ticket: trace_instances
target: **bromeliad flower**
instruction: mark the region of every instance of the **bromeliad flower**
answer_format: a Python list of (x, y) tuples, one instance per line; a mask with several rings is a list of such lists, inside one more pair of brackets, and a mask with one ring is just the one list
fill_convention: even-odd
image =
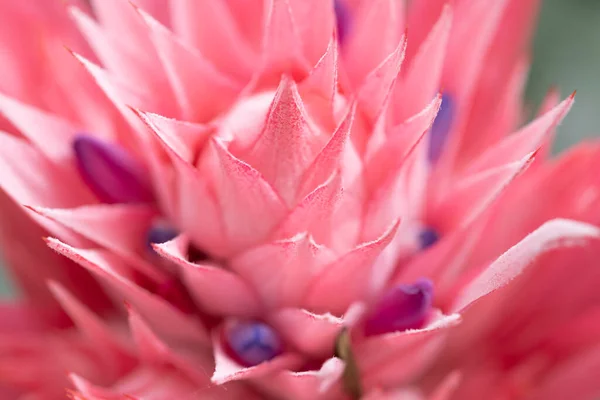
[[(575, 189), (588, 197), (585, 203), (564, 201), (549, 182), (572, 185), (566, 176), (599, 158), (586, 146), (554, 166), (543, 159), (552, 134), (573, 103), (573, 95), (560, 103), (551, 94), (539, 118), (522, 127), (520, 95), (527, 68), (526, 44), (538, 2), (531, 0), (474, 1), (384, 0), (278, 0), (152, 1), (98, 0), (85, 4), (52, 5), (40, 15), (15, 2), (0, 5), (12, 22), (0, 38), (10, 48), (7, 81), (0, 79), (0, 111), (3, 116), (0, 152), (6, 208), (28, 214), (16, 236), (2, 235), (4, 246), (37, 249), (39, 235), (51, 236), (46, 244), (99, 282), (72, 281), (68, 272), (39, 258), (39, 276), (15, 263), (18, 278), (54, 297), (70, 318), (45, 347), (42, 339), (58, 322), (39, 319), (39, 303), (6, 305), (0, 333), (11, 339), (0, 350), (0, 392), (61, 399), (67, 387), (72, 398), (283, 398), (288, 399), (479, 398), (484, 384), (495, 384), (498, 396), (549, 396), (557, 382), (551, 379), (599, 342), (586, 337), (574, 344), (553, 345), (563, 324), (584, 325), (599, 303), (592, 284), (599, 277), (588, 273), (597, 252), (598, 231), (593, 226), (557, 218), (571, 217), (594, 223), (596, 182), (580, 177)], [(577, 291), (555, 289), (570, 299), (554, 319), (545, 319), (546, 308), (537, 306), (555, 278), (565, 274), (574, 259), (591, 282)], [(577, 383), (581, 399), (594, 394), (595, 381), (567, 374), (559, 388)], [(21, 349), (28, 357), (15, 369), (16, 336), (31, 335)], [(550, 207), (538, 208), (522, 187), (548, 197)], [(113, 301), (108, 307), (94, 304), (98, 287)], [(39, 25), (38, 46), (25, 41)], [(598, 366), (600, 359), (590, 352), (587, 365)], [(529, 320), (531, 337), (520, 335)], [(511, 297), (534, 290), (517, 303)], [(543, 275), (547, 263), (557, 274)], [(55, 364), (43, 362), (60, 352)], [(470, 343), (478, 355), (467, 354)]]

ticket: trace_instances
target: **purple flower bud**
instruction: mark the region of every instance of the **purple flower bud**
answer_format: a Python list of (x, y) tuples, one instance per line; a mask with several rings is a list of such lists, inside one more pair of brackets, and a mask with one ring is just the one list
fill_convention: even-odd
[(431, 228), (425, 228), (419, 232), (418, 239), (420, 250), (424, 250), (430, 247), (436, 243), (439, 239), (439, 235), (437, 231)]
[(455, 105), (452, 98), (449, 94), (445, 93), (442, 96), (442, 102), (439, 111), (431, 128), (429, 138), (428, 158), (431, 163), (435, 163), (438, 160), (442, 153), (454, 120), (455, 115)]
[(350, 28), (351, 22), (351, 17), (350, 12), (344, 0), (334, 0), (334, 11), (336, 16), (337, 30), (338, 42), (343, 43), (348, 34)]
[(270, 360), (281, 354), (283, 346), (279, 335), (269, 326), (262, 322), (249, 320), (241, 321), (234, 321), (227, 325), (224, 331), (224, 338), (227, 349), (233, 359), (242, 365), (248, 367), (254, 366)]
[(433, 293), (433, 285), (431, 281), (422, 277), (413, 284), (400, 284), (389, 290), (375, 306), (372, 312), (365, 322), (365, 335), (370, 336), (421, 328), (426, 322), (432, 305)]
[(75, 138), (73, 145), (77, 166), (81, 177), (88, 186), (100, 200), (108, 204), (123, 203), (146, 203), (155, 202), (151, 186), (148, 181), (145, 169), (122, 147), (87, 135), (80, 135)]
[(157, 222), (149, 229), (146, 236), (148, 248), (152, 250), (152, 244), (158, 244), (165, 243), (173, 239), (179, 235), (179, 231), (177, 230), (169, 224), (164, 222)]

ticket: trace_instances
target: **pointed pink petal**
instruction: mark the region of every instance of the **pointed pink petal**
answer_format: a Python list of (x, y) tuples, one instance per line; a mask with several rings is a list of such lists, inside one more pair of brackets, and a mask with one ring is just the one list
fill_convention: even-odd
[(128, 348), (126, 343), (112, 331), (106, 323), (93, 313), (75, 297), (59, 284), (51, 281), (50, 289), (73, 321), (76, 325), (79, 332), (83, 333), (94, 345), (100, 356), (115, 369), (123, 373), (132, 368), (135, 364), (134, 356)]
[(333, 357), (324, 362), (319, 370), (315, 370), (299, 372), (284, 371), (274, 376), (267, 376), (254, 380), (253, 383), (262, 388), (272, 396), (279, 398), (288, 398), (298, 400), (322, 400), (344, 398), (341, 387), (337, 384), (343, 373), (344, 367), (344, 362), (338, 358)]
[(315, 239), (317, 243), (330, 243), (332, 232), (333, 224), (331, 219), (343, 193), (341, 185), (342, 183), (340, 174), (336, 173), (327, 181), (306, 196), (290, 213), (282, 223), (275, 237), (282, 238), (288, 238), (295, 235), (298, 232), (307, 232)]
[[(122, 90), (122, 94), (127, 94), (130, 101), (135, 99), (133, 88), (137, 91), (144, 90), (142, 97), (138, 98), (136, 102), (128, 102), (128, 104), (147, 110), (172, 115), (175, 111), (172, 91), (163, 77), (164, 73), (149, 41), (147, 32), (140, 33), (137, 37), (143, 40), (136, 46), (128, 46), (135, 41), (134, 34), (127, 36), (128, 40), (124, 42), (117, 34), (117, 30), (106, 30), (90, 17), (75, 8), (70, 9), (73, 18), (103, 64), (112, 76), (127, 77), (127, 91)], [(121, 15), (127, 18), (129, 24), (126, 28), (136, 29), (140, 28), (141, 18), (135, 13), (135, 9), (127, 0), (110, 0), (105, 3), (112, 3), (121, 11)], [(161, 96), (154, 96), (158, 92)]]
[[(455, 20), (461, 22), (454, 25), (448, 49), (448, 62), (445, 66), (443, 81), (444, 87), (458, 98), (460, 103), (467, 101), (472, 94), (485, 60), (485, 55), (499, 28), (499, 23), (509, 1), (501, 0), (490, 4), (468, 2), (462, 3), (455, 8)], [(470, 46), (464, 46), (468, 42)]]
[(321, 57), (325, 51), (332, 36), (335, 21), (335, 17), (330, 3), (326, 1), (316, 0), (290, 0), (289, 2), (292, 12), (292, 17), (303, 46), (303, 54), (310, 65), (314, 65)]
[[(430, 128), (439, 110), (441, 102), (441, 96), (438, 95), (431, 101), (419, 112), (402, 123), (387, 130), (385, 124), (379, 123), (375, 126), (381, 133), (381, 143), (377, 144), (373, 143), (369, 143), (368, 160), (365, 170), (365, 175), (368, 177), (369, 185), (374, 190), (389, 177), (394, 177), (398, 175), (398, 171), (405, 159), (420, 141)], [(382, 116), (383, 120), (387, 119)]]
[[(543, 100), (539, 110), (539, 116), (543, 115), (555, 108), (560, 102), (560, 92), (556, 89), (551, 89)], [(543, 144), (539, 152), (538, 151), (539, 156), (540, 164), (542, 160), (546, 160), (551, 157), (552, 145), (556, 132), (557, 127), (554, 127), (547, 136), (546, 143)]]
[(263, 39), (262, 69), (259, 73), (257, 85), (268, 83), (270, 77), (278, 77), (282, 74), (289, 74), (297, 80), (304, 78), (311, 67), (303, 55), (302, 40), (300, 34), (296, 26), (289, 0), (269, 0), (268, 5), (266, 24)]
[(360, 85), (368, 74), (386, 59), (392, 53), (397, 53), (399, 48), (403, 48), (399, 53), (404, 53), (402, 36), (404, 32), (404, 9), (403, 2), (395, 0), (376, 0), (367, 2), (362, 2), (353, 15), (352, 28), (344, 44), (344, 62), (352, 83), (355, 87)]
[[(241, 316), (253, 316), (258, 314), (260, 307), (256, 296), (246, 282), (236, 275), (219, 266), (208, 263), (193, 263), (186, 260), (182, 251), (182, 246), (178, 243), (171, 241), (154, 247), (160, 255), (178, 266), (182, 274), (182, 279), (196, 302), (208, 313), (214, 315)], [(182, 241), (183, 237), (177, 240)]]
[(597, 345), (574, 356), (570, 359), (553, 368), (543, 380), (537, 389), (529, 396), (533, 400), (572, 398), (591, 399), (598, 395), (598, 371), (600, 371), (600, 346)]
[(210, 169), (215, 187), (216, 196), (221, 209), (227, 240), (231, 249), (241, 249), (264, 239), (279, 222), (286, 211), (284, 203), (260, 173), (247, 164), (234, 157), (218, 140), (212, 139), (209, 149), (213, 168)]
[(165, 365), (175, 366), (179, 371), (184, 372), (198, 383), (207, 384), (210, 377), (205, 367), (210, 366), (212, 361), (209, 354), (198, 349), (186, 349), (186, 357), (184, 358), (177, 353), (158, 337), (147, 324), (143, 317), (136, 312), (132, 307), (128, 307), (128, 320), (132, 336), (137, 348), (140, 359), (146, 364), (153, 364), (158, 366)]
[(208, 187), (208, 183), (194, 167), (191, 163), (183, 159), (171, 145), (170, 141), (163, 140), (164, 136), (151, 121), (147, 120), (144, 114), (136, 110), (136, 112), (148, 126), (170, 158), (174, 168), (174, 177), (173, 194), (168, 190), (161, 191), (170, 197), (171, 206), (166, 210), (166, 214), (177, 226), (181, 230), (186, 232), (197, 246), (203, 249), (210, 249), (212, 254), (223, 256), (229, 251), (227, 242), (224, 238), (222, 223), (216, 199)]
[(298, 193), (300, 197), (306, 196), (329, 179), (339, 168), (343, 168), (347, 164), (343, 162), (346, 149), (355, 115), (356, 107), (353, 105), (348, 112), (332, 136), (324, 147), (316, 156), (310, 165), (306, 169), (303, 176)]
[[(457, 161), (457, 169), (462, 168), (487, 150), (503, 140), (506, 136), (512, 133), (521, 124), (523, 116), (523, 94), (527, 80), (529, 69), (529, 60), (525, 58), (515, 65), (507, 82), (501, 92), (489, 97), (485, 100), (480, 100), (475, 103), (466, 128), (464, 139), (461, 144), (460, 157)], [(549, 144), (551, 133), (549, 132), (544, 135), (543, 143)], [(552, 108), (559, 104), (558, 100)]]
[(149, 113), (140, 110), (136, 110), (137, 113), (163, 142), (174, 152), (185, 161), (192, 163), (197, 155), (198, 151), (212, 133), (214, 128), (207, 125), (199, 124), (168, 118), (157, 114)]
[(435, 227), (443, 232), (448, 232), (460, 226), (467, 226), (491, 204), (509, 184), (531, 164), (535, 154), (528, 154), (524, 159), (504, 165), (479, 172), (458, 181), (452, 191), (442, 203), (429, 212), (428, 218)]
[(92, 195), (81, 182), (74, 168), (61, 167), (51, 163), (38, 151), (23, 140), (7, 134), (0, 131), (0, 166), (5, 176), (0, 181), (0, 185), (18, 204), (32, 204), (50, 207), (73, 207), (82, 204), (95, 202)]
[[(183, 0), (172, 3), (173, 15), (175, 33), (181, 38), (188, 47), (197, 49), (202, 54), (220, 70), (234, 77), (242, 82), (248, 81), (257, 62), (258, 56), (248, 43), (236, 23), (225, 2), (221, 1), (208, 1)], [(197, 20), (200, 15), (202, 19), (202, 24)]]
[[(142, 11), (138, 10), (150, 32), (152, 40), (171, 84), (180, 107), (182, 119), (197, 122), (207, 122), (232, 103), (241, 88), (241, 86), (221, 73), (207, 60), (201, 54), (181, 43), (175, 35), (150, 16)], [(207, 97), (207, 93), (214, 94)]]
[(112, 205), (98, 204), (69, 209), (55, 209), (36, 207), (30, 207), (31, 210), (70, 229), (88, 239), (112, 251), (149, 276), (159, 279), (165, 276), (157, 271), (154, 267), (146, 263), (141, 256), (147, 251), (146, 237), (154, 219), (157, 215), (157, 211), (152, 206), (124, 204)]
[(269, 318), (271, 324), (285, 340), (303, 353), (318, 358), (330, 354), (336, 338), (343, 326), (343, 320), (330, 314), (314, 314), (305, 310), (293, 308), (279, 310)]
[(523, 128), (517, 132), (509, 136), (498, 144), (494, 146), (473, 161), (467, 170), (471, 173), (497, 166), (520, 159), (526, 154), (538, 150), (552, 130), (559, 124), (569, 111), (574, 101), (574, 94), (553, 109)]
[(281, 355), (269, 361), (265, 362), (253, 367), (245, 367), (241, 366), (227, 356), (223, 348), (218, 334), (213, 335), (213, 346), (215, 362), (215, 369), (211, 381), (219, 385), (236, 380), (250, 380), (266, 376), (270, 376), (278, 372), (298, 367), (302, 361), (301, 357), (295, 354), (290, 353)]
[(446, 52), (452, 21), (452, 8), (446, 4), (438, 20), (412, 60), (405, 74), (396, 86), (395, 91), (394, 120), (400, 122), (417, 113), (430, 102), (431, 98), (440, 90), (440, 82), (445, 60)]
[(541, 254), (557, 247), (583, 245), (591, 239), (600, 238), (600, 231), (594, 226), (570, 220), (556, 219), (546, 223), (503, 254), (466, 287), (462, 290), (453, 307), (454, 310), (463, 310), (474, 302), (492, 292), (506, 285), (518, 276)]
[(244, 158), (260, 172), (286, 202), (289, 205), (293, 205), (296, 201), (298, 186), (303, 173), (313, 160), (316, 154), (323, 144), (324, 140), (311, 125), (294, 82), (289, 77), (283, 77), (270, 109), (263, 132), (257, 139), (251, 150)]
[(29, 140), (34, 144), (39, 151), (52, 160), (58, 162), (72, 159), (73, 155), (72, 143), (74, 136), (80, 131), (68, 121), (54, 114), (51, 114), (0, 94), (0, 112)]
[(230, 267), (252, 284), (261, 297), (262, 302), (269, 308), (274, 308), (288, 306), (298, 306), (309, 287), (311, 278), (325, 263), (332, 259), (332, 255), (329, 250), (314, 243), (307, 234), (299, 234), (290, 239), (275, 242), (251, 249), (231, 260)]
[(334, 103), (337, 92), (338, 54), (337, 41), (332, 38), (325, 52), (311, 71), (308, 77), (300, 83), (298, 88), (302, 99), (305, 99), (305, 105), (313, 119), (319, 121), (323, 126), (327, 127), (336, 123), (333, 121), (334, 113)]
[(356, 345), (353, 351), (359, 365), (364, 387), (368, 388), (385, 387), (395, 387), (407, 383), (417, 376), (435, 360), (443, 346), (446, 336), (450, 329), (460, 323), (460, 316), (456, 314), (442, 316), (422, 329), (376, 336), (368, 339)]
[[(101, 25), (105, 28), (107, 32), (111, 32), (116, 38), (127, 38), (128, 45), (140, 52), (148, 52), (143, 56), (148, 57), (154, 54), (148, 51), (151, 47), (147, 31), (144, 25), (136, 13), (134, 4), (142, 6), (147, 5), (138, 1), (132, 2), (125, 0), (92, 0), (92, 4), (95, 16), (97, 17)], [(141, 0), (146, 2), (149, 0)]]
[[(224, 390), (216, 390), (212, 388), (207, 388), (207, 384), (198, 384), (193, 382), (181, 373), (168, 367), (159, 367), (140, 366), (139, 368), (115, 382), (108, 388), (103, 388), (92, 384), (75, 374), (71, 374), (70, 378), (77, 390), (81, 393), (81, 397), (74, 398), (84, 400), (120, 400), (143, 399), (161, 400), (182, 399), (192, 399), (200, 396), (204, 400), (217, 400), (222, 398)], [(233, 400), (242, 400), (236, 390)]]
[(396, 222), (376, 240), (361, 245), (342, 256), (337, 260), (324, 267), (321, 272), (312, 279), (306, 298), (307, 309), (317, 312), (325, 311), (340, 315), (354, 302), (367, 297), (372, 275), (372, 267), (376, 259), (390, 242), (399, 226), (399, 222)]
[[(112, 74), (77, 53), (72, 53), (73, 55), (116, 107), (120, 112), (128, 123), (134, 128), (134, 132), (143, 132), (144, 127), (138, 117), (133, 113), (129, 107), (133, 107), (154, 112), (165, 111), (157, 102), (153, 92), (146, 85), (134, 86), (131, 82), (124, 79), (119, 75)], [(141, 143), (146, 143), (143, 137), (138, 133), (135, 138), (141, 139)]]
[(146, 318), (156, 331), (172, 338), (187, 341), (203, 343), (208, 339), (207, 333), (198, 321), (178, 310), (160, 298), (144, 290), (119, 273), (116, 268), (122, 263), (109, 253), (104, 253), (97, 250), (84, 250), (71, 247), (55, 239), (48, 239), (49, 247), (78, 263), (102, 279), (113, 288), (127, 301), (136, 307)]
[[(358, 90), (358, 101), (360, 108), (370, 120), (374, 120), (379, 116), (384, 108), (384, 104), (388, 99), (392, 91), (397, 78), (404, 58), (406, 47), (406, 38), (404, 37), (396, 48), (374, 69), (365, 77), (364, 81)], [(381, 1), (395, 1), (393, 0), (378, 0)]]

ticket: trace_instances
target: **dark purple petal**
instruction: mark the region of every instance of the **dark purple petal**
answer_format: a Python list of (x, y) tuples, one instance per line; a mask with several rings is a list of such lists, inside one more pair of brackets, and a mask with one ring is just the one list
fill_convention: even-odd
[(144, 167), (140, 164), (122, 147), (87, 135), (79, 135), (74, 140), (73, 147), (80, 176), (101, 201), (111, 204), (120, 203), (147, 203), (154, 202), (154, 196)]
[(424, 250), (435, 244), (439, 239), (439, 235), (437, 231), (431, 228), (424, 228), (419, 232), (418, 239), (420, 250)]
[(334, 10), (336, 17), (338, 42), (343, 43), (348, 34), (350, 27), (351, 21), (351, 17), (350, 12), (344, 0), (334, 0)]
[(442, 153), (449, 133), (452, 127), (455, 111), (455, 105), (452, 98), (449, 94), (445, 93), (442, 96), (442, 102), (438, 113), (430, 131), (430, 139), (428, 153), (428, 158), (431, 163), (434, 163), (438, 160)]
[(400, 284), (389, 290), (376, 305), (370, 315), (365, 322), (365, 335), (370, 336), (394, 332), (399, 332), (411, 329), (418, 329), (423, 327), (428, 317), (432, 305), (433, 293), (433, 285), (431, 281), (422, 277), (413, 284)]
[(224, 331), (224, 337), (226, 345), (231, 357), (242, 365), (248, 367), (254, 366), (272, 359), (281, 354), (283, 345), (279, 335), (269, 326), (263, 322), (248, 320), (246, 321), (234, 321), (227, 325)]

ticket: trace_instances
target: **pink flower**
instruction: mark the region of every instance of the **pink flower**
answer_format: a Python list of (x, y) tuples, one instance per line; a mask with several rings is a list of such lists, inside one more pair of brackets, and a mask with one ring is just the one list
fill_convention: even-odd
[[(527, 44), (537, 1), (505, 0), (489, 3), (458, 0), (446, 5), (442, 1), (350, 0), (153, 1), (95, 0), (90, 6), (50, 6), (42, 11), (8, 1), (0, 6), (16, 22), (0, 33), (9, 48), (6, 81), (0, 77), (0, 110), (6, 132), (0, 134), (1, 187), (7, 195), (2, 208), (18, 235), (0, 237), (8, 250), (38, 248), (40, 237), (65, 258), (16, 258), (15, 275), (26, 289), (26, 300), (1, 308), (0, 393), (49, 399), (70, 396), (77, 399), (148, 398), (430, 399), (479, 398), (488, 387), (497, 398), (547, 398), (569, 390), (584, 399), (597, 393), (593, 375), (577, 374), (578, 361), (594, 369), (600, 365), (593, 322), (599, 303), (592, 266), (600, 234), (595, 227), (563, 217), (595, 223), (596, 181), (576, 173), (597, 160), (593, 145), (583, 147), (554, 164), (543, 159), (554, 131), (573, 103), (573, 95), (560, 103), (551, 93), (539, 118), (522, 127), (520, 95), (527, 69)], [(70, 320), (42, 319), (43, 302), (30, 300), (45, 285)], [(580, 195), (578, 202), (558, 194), (567, 184)], [(558, 284), (572, 276), (571, 262), (579, 267), (573, 288)], [(97, 281), (72, 280), (72, 265)], [(563, 341), (565, 325), (585, 333)], [(39, 46), (31, 45), (32, 26), (40, 26)], [(91, 302), (110, 297), (110, 306)], [(554, 302), (553, 294), (569, 301)], [(41, 273), (31, 273), (35, 261)]]

